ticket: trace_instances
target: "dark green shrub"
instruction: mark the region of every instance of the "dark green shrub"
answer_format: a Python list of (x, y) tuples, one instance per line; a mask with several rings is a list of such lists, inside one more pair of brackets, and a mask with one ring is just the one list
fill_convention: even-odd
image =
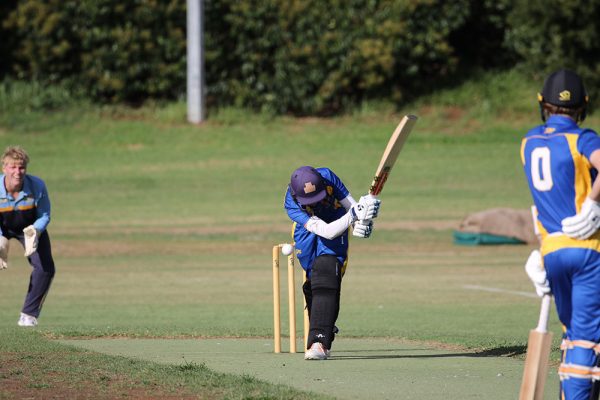
[(175, 98), (185, 92), (186, 69), (185, 58), (185, 23), (186, 19), (185, 2), (173, 0), (169, 1), (145, 0), (118, 2), (111, 0), (84, 0), (79, 7), (85, 18), (86, 25), (80, 36), (83, 50), (81, 54), (82, 70), (80, 77), (93, 97), (119, 101), (140, 102), (147, 98)]
[(11, 63), (12, 55), (15, 50), (17, 43), (16, 39), (9, 28), (4, 26), (2, 22), (6, 20), (9, 14), (16, 8), (17, 0), (4, 0), (0, 2), (0, 81), (6, 76), (11, 73)]
[(136, 102), (149, 98), (174, 98), (184, 92), (185, 78), (185, 2), (177, 1), (140, 0), (125, 2), (110, 0), (67, 0), (22, 0), (2, 25), (18, 37), (19, 45), (14, 55), (13, 71), (18, 78), (38, 80), (43, 83), (68, 82), (72, 88), (81, 87), (93, 98), (105, 101), (119, 101)]
[[(474, 71), (489, 68), (508, 68), (522, 59), (528, 69), (544, 74), (562, 65), (581, 71), (592, 93), (599, 82), (600, 63), (596, 56), (600, 47), (598, 21), (600, 0), (565, 2), (561, 0), (460, 0), (449, 2), (429, 0), (205, 0), (205, 70), (209, 105), (234, 105), (281, 114), (332, 114), (354, 106), (366, 99), (387, 99), (401, 103), (468, 76)], [(184, 96), (186, 80), (186, 0), (7, 0), (0, 3), (1, 28), (0, 55), (3, 61), (0, 76), (36, 81), (44, 85), (60, 83), (62, 87), (104, 102), (139, 102), (149, 99), (175, 99)]]
[(525, 67), (531, 72), (537, 75), (540, 80), (553, 70), (565, 67), (573, 69), (582, 75), (592, 99), (597, 98), (600, 94), (597, 89), (600, 85), (600, 24), (600, 0), (530, 0), (526, 1), (516, 1), (508, 19), (509, 27), (507, 34), (507, 42), (522, 59)]
[[(217, 27), (208, 22), (207, 51), (207, 74), (212, 95), (221, 101), (281, 113), (291, 112), (295, 114), (324, 114), (338, 111), (365, 98), (387, 96), (399, 101), (411, 98), (438, 79), (452, 74), (459, 62), (449, 42), (449, 35), (464, 22), (468, 8), (468, 0), (444, 3), (426, 0), (412, 1), (371, 0), (293, 1), (286, 0), (246, 1), (224, 0), (206, 5), (208, 19), (219, 14), (222, 28), (231, 36), (219, 34)], [(215, 76), (225, 78), (225, 82), (212, 81)]]
[(40, 1), (36, 0), (20, 0), (16, 7), (3, 22), (3, 28), (11, 32), (10, 38), (17, 43), (13, 51), (13, 72), (17, 78), (23, 79), (36, 80), (46, 83), (53, 83), (61, 81), (67, 77), (75, 76), (79, 73), (80, 55), (80, 40), (77, 34), (79, 25), (76, 16), (76, 9), (73, 2), (63, 2), (59, 0)]
[(504, 68), (512, 66), (517, 57), (512, 48), (506, 45), (505, 38), (508, 15), (511, 11), (514, 0), (480, 0), (469, 2), (468, 18), (461, 26), (450, 35), (450, 41), (460, 59), (460, 63), (463, 71), (476, 70), (495, 68)]

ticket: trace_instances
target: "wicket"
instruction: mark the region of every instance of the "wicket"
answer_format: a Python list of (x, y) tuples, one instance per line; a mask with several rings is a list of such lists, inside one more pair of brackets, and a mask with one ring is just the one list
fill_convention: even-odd
[[(280, 271), (279, 264), (281, 247), (285, 244), (278, 244), (273, 247), (272, 255), (273, 269), (273, 282), (274, 326), (274, 353), (281, 353), (281, 345), (280, 296)], [(288, 296), (289, 318), (289, 330), (290, 344), (289, 353), (296, 353), (296, 308), (295, 299), (294, 250), (288, 257), (287, 263), (288, 269), (287, 273), (288, 279)], [(304, 347), (306, 347), (308, 336), (308, 329), (309, 325), (308, 314), (305, 301), (303, 301), (304, 307)]]

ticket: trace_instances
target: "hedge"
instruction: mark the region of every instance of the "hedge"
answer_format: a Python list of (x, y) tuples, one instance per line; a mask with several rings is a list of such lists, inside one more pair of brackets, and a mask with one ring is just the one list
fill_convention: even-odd
[[(208, 106), (235, 105), (281, 114), (324, 115), (340, 112), (369, 99), (387, 99), (401, 103), (446, 84), (456, 83), (478, 69), (511, 67), (520, 63), (531, 73), (546, 74), (552, 69), (565, 66), (581, 71), (592, 93), (598, 85), (600, 66), (597, 56), (600, 45), (599, 0), (494, 0), (458, 0), (451, 2), (428, 0), (205, 0), (205, 60)], [(186, 0), (5, 0), (1, 5), (0, 78), (31, 80), (47, 85), (59, 83), (101, 102), (141, 102), (147, 99), (175, 99), (184, 97), (186, 80)]]

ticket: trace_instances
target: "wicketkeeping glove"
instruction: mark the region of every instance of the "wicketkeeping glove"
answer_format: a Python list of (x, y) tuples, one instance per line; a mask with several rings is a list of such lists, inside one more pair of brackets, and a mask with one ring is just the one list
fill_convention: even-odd
[(28, 257), (37, 251), (38, 242), (39, 238), (39, 233), (36, 228), (32, 225), (31, 225), (23, 229), (24, 236), (25, 242), (25, 257)]
[(547, 278), (546, 272), (543, 266), (541, 253), (537, 250), (534, 250), (530, 255), (525, 265), (525, 270), (530, 279), (533, 283), (537, 294), (539, 297), (543, 297), (543, 295), (552, 293)]
[(353, 236), (357, 237), (366, 238), (370, 237), (371, 234), (373, 229), (373, 221), (371, 220), (359, 220), (354, 224), (353, 231)]
[(600, 203), (588, 198), (584, 202), (579, 213), (571, 217), (568, 217), (562, 220), (562, 229), (565, 234), (573, 238), (581, 240), (586, 239), (593, 235), (600, 227)]
[(3, 236), (0, 236), (0, 270), (5, 269), (8, 267), (8, 256), (9, 242), (7, 238)]
[(360, 198), (358, 203), (354, 205), (351, 209), (353, 221), (361, 220), (363, 221), (370, 220), (377, 217), (381, 202), (380, 200), (375, 197), (371, 195), (365, 195)]

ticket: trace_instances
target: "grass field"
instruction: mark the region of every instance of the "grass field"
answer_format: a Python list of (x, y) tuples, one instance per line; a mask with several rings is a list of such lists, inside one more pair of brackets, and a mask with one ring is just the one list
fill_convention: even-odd
[[(36, 331), (17, 330), (16, 323), (30, 272), (17, 242), (11, 242), (10, 268), (0, 273), (0, 398), (118, 397), (191, 398), (316, 398), (285, 386), (269, 384), (251, 374), (231, 375), (213, 371), (199, 362), (168, 365), (92, 352), (58, 343), (55, 339), (128, 337), (137, 338), (268, 338), (272, 333), (271, 245), (289, 240), (290, 225), (281, 205), (291, 171), (301, 165), (328, 166), (340, 175), (356, 198), (366, 192), (386, 141), (404, 112), (421, 116), (382, 194), (382, 208), (372, 239), (351, 241), (351, 263), (344, 282), (339, 323), (343, 338), (390, 338), (502, 357), (522, 359), (529, 329), (535, 325), (539, 300), (515, 292), (534, 292), (523, 270), (530, 246), (459, 247), (452, 244), (452, 231), (466, 214), (494, 207), (529, 208), (530, 201), (519, 159), (520, 136), (538, 120), (534, 93), (522, 104), (505, 110), (479, 100), (470, 108), (450, 92), (399, 111), (381, 107), (334, 119), (270, 118), (236, 110), (221, 110), (200, 127), (185, 124), (185, 107), (180, 104), (138, 111), (84, 107), (51, 113), (11, 112), (0, 116), (0, 137), (4, 144), (22, 144), (32, 157), (28, 173), (44, 177), (51, 193), (53, 219), (49, 228), (58, 271)], [(557, 339), (560, 330), (554, 314), (550, 323)], [(600, 121), (592, 115), (585, 125), (595, 127)]]

